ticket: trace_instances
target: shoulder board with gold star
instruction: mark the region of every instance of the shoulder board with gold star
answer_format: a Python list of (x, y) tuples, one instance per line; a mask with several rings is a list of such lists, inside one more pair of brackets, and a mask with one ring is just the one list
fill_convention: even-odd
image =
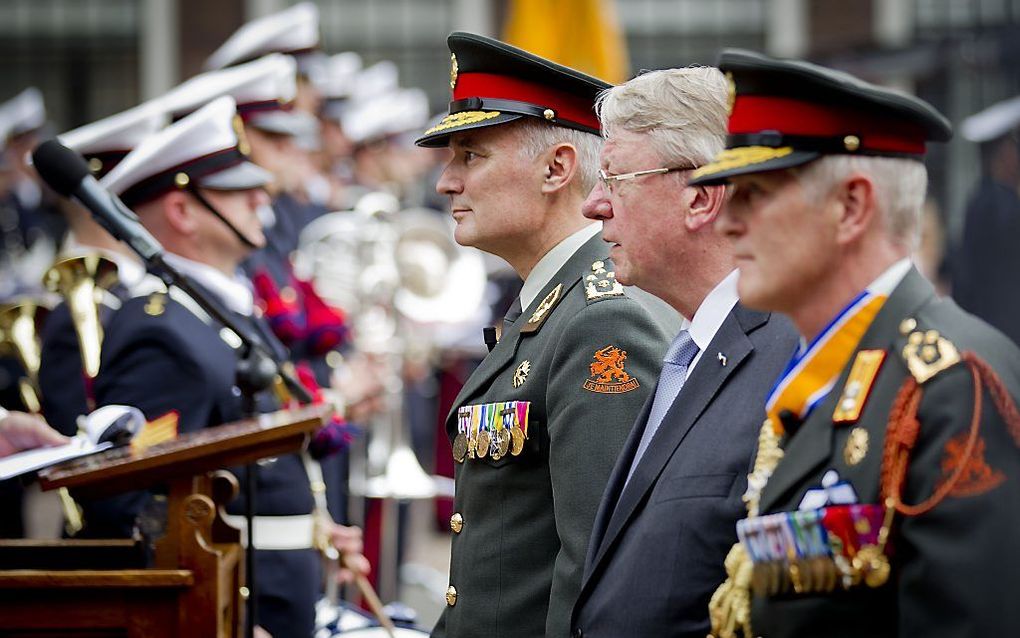
[(614, 271), (608, 270), (606, 261), (598, 260), (591, 265), (591, 272), (584, 276), (584, 286), (586, 303), (590, 304), (603, 299), (625, 296), (623, 286), (616, 280)]
[(918, 328), (917, 321), (913, 318), (907, 318), (900, 323), (900, 333), (906, 337), (906, 343), (901, 350), (901, 354), (911, 374), (919, 384), (923, 384), (943, 371), (957, 364), (962, 360), (958, 350), (952, 342), (934, 329), (923, 330)]
[(555, 307), (563, 298), (563, 284), (559, 283), (553, 288), (539, 304), (523, 326), (520, 331), (521, 334), (529, 334), (537, 332), (550, 315)]

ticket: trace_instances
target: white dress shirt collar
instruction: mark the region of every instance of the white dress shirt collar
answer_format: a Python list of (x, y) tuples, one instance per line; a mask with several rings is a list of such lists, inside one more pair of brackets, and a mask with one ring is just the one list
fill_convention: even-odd
[(176, 254), (166, 253), (164, 257), (167, 262), (183, 274), (215, 295), (231, 311), (244, 316), (252, 316), (254, 309), (254, 299), (249, 280), (239, 274), (231, 278), (209, 265), (184, 258)]
[(730, 313), (738, 300), (737, 286), (738, 270), (733, 270), (709, 292), (696, 311), (692, 319), (684, 322), (684, 328), (688, 330), (692, 338), (700, 350), (688, 368), (687, 374), (688, 378), (702, 356), (711, 343), (722, 324)]

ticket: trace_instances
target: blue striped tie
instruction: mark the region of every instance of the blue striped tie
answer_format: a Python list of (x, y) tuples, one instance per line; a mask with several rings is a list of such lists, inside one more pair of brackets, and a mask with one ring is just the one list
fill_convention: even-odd
[(697, 354), (699, 349), (687, 330), (682, 330), (674, 339), (665, 356), (655, 395), (648, 419), (627, 478), (628, 482), (671, 406), (680, 392), (685, 383), (689, 366)]

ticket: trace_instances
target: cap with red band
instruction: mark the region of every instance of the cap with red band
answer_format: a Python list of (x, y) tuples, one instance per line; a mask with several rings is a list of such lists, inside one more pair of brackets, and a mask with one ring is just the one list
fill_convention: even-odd
[(419, 146), (436, 147), (447, 146), (451, 133), (509, 122), (525, 117), (533, 117), (561, 126), (598, 134), (600, 129), (593, 104), (599, 92), (610, 87), (607, 83), (570, 68), (560, 65), (494, 39), (469, 33), (455, 32), (448, 37), (448, 44), (452, 53), (450, 81), (452, 96), (448, 115), (438, 124), (427, 130), (416, 142)]
[(824, 155), (839, 154), (923, 158), (928, 141), (947, 141), (952, 133), (947, 120), (926, 102), (904, 93), (864, 82), (848, 74), (801, 61), (775, 59), (749, 51), (727, 50), (720, 55), (719, 66), (730, 82), (730, 111), (726, 149), (710, 163), (694, 171), (691, 184), (721, 183), (736, 175), (789, 168), (807, 163)]

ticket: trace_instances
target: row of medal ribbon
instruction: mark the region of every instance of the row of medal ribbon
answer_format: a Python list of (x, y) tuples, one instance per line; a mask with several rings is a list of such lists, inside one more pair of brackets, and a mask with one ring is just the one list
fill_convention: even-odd
[(888, 580), (890, 570), (888, 558), (884, 555), (884, 538), (888, 535), (889, 511), (879, 505), (854, 505), (826, 506), (818, 509), (778, 513), (739, 520), (737, 526), (738, 537), (753, 564), (751, 585), (756, 595), (765, 596), (789, 593), (805, 594), (832, 591), (839, 587), (847, 590), (863, 582), (870, 587), (880, 587)]
[(484, 459), (487, 455), (493, 460), (499, 460), (509, 454), (517, 456), (522, 453), (528, 434), (529, 401), (509, 401), (492, 403), (462, 406), (458, 411), (457, 418), (458, 432), (453, 443), (453, 457), (459, 463), (463, 463), (465, 459)]

